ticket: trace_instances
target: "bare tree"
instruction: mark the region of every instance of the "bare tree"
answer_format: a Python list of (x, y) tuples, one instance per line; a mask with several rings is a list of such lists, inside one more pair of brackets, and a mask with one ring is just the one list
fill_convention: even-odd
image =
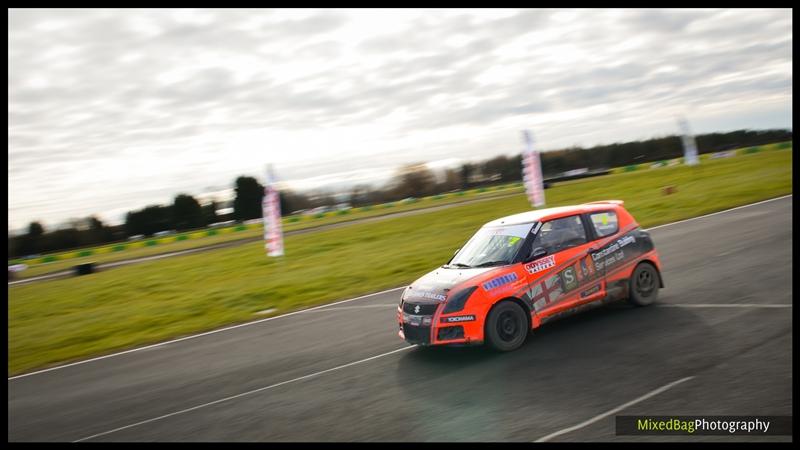
[(397, 172), (392, 182), (393, 191), (399, 198), (414, 197), (423, 197), (435, 193), (436, 187), (436, 178), (434, 173), (424, 164), (411, 164), (401, 167)]

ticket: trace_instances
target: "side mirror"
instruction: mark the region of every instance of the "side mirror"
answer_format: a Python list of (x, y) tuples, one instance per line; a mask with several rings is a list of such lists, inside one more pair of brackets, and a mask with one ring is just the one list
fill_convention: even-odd
[(527, 261), (532, 261), (547, 255), (547, 253), (548, 253), (546, 249), (542, 247), (538, 247), (534, 249), (533, 249), (529, 256), (529, 258), (527, 258)]

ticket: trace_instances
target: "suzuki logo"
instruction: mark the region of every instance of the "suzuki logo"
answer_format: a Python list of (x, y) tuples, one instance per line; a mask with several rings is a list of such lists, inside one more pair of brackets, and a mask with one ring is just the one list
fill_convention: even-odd
[(418, 304), (416, 307), (415, 305), (414, 311), (415, 313), (419, 313), (420, 309), (420, 307)]

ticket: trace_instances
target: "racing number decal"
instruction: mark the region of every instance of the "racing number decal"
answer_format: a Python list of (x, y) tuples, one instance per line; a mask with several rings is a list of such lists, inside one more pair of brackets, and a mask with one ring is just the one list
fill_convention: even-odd
[(578, 286), (578, 281), (576, 271), (574, 266), (569, 266), (560, 273), (565, 293), (570, 291), (574, 289)]

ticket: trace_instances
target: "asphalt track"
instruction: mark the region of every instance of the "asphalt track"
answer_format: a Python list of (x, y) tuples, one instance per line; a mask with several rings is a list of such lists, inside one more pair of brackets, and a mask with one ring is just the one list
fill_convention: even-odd
[(494, 354), (482, 348), (422, 348), (406, 346), (396, 335), (395, 312), (399, 289), (69, 366), (8, 379), (9, 441), (534, 441), (791, 441), (791, 436), (614, 436), (614, 415), (792, 415), (792, 283), (792, 197), (786, 197), (650, 230), (663, 261), (665, 286), (656, 305), (639, 308), (613, 304), (549, 323), (532, 334), (522, 349), (508, 354)]
[[(393, 212), (376, 216), (350, 220), (288, 231), (284, 232), (284, 236), (289, 236), (327, 230), (344, 227), (351, 225), (382, 221), (386, 219), (432, 212), (472, 203), (476, 203), (523, 194), (516, 192), (511, 194), (490, 195), (480, 198), (454, 202), (441, 205), (415, 209), (407, 211)], [(222, 248), (226, 248), (264, 240), (262, 236), (243, 238), (216, 244), (148, 256), (98, 264), (96, 270), (102, 271), (118, 267), (172, 257), (194, 253), (204, 252)], [(69, 269), (8, 282), (8, 286), (17, 285), (75, 276), (74, 269)]]

